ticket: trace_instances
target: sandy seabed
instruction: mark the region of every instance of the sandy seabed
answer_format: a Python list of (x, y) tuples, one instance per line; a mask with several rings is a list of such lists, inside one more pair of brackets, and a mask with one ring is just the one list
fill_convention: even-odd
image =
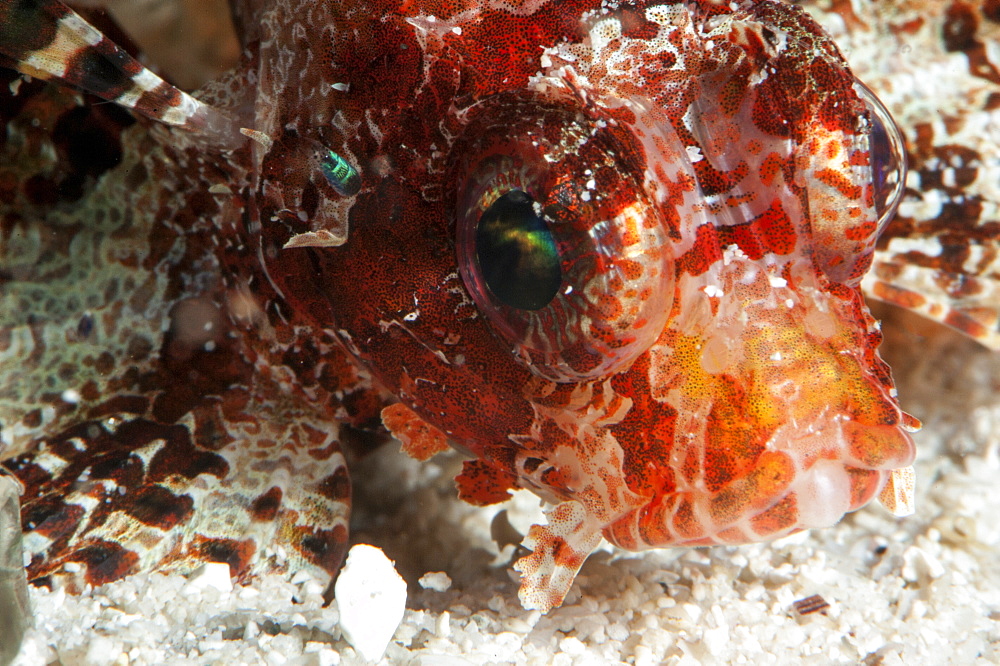
[[(885, 325), (893, 334), (885, 353), (894, 367), (905, 408), (924, 420), (925, 429), (917, 434), (917, 514), (898, 520), (876, 504), (849, 516), (837, 526), (755, 546), (655, 551), (637, 555), (608, 549), (597, 552), (585, 564), (564, 606), (546, 616), (520, 608), (509, 563), (513, 546), (498, 549), (489, 532), (495, 513), (505, 509), (514, 527), (523, 532), (538, 515), (537, 500), (524, 493), (502, 507), (480, 510), (455, 500), (451, 478), (461, 461), (455, 455), (418, 465), (389, 445), (356, 468), (356, 542), (377, 544), (393, 560), (409, 587), (406, 613), (380, 663), (446, 666), (465, 664), (831, 664), (983, 664), (1000, 662), (1000, 494), (996, 490), (1000, 466), (1000, 358), (945, 330), (905, 317)], [(76, 596), (40, 589), (30, 592), (36, 625), (27, 634), (16, 664), (366, 664), (342, 636), (336, 606), (322, 606), (322, 586), (314, 580), (267, 578), (229, 592), (192, 584), (182, 576), (141, 575)], [(417, 581), (427, 572), (445, 572), (453, 583), (443, 591), (422, 588)], [(829, 606), (810, 614), (796, 611), (796, 602), (817, 595)]]

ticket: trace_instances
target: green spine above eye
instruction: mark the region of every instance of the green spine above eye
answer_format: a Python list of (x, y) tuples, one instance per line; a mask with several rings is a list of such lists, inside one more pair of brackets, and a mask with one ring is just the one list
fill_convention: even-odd
[(523, 191), (513, 190), (499, 197), (481, 216), (476, 231), (476, 254), (483, 277), (491, 293), (505, 305), (522, 310), (538, 310), (548, 305), (556, 295), (562, 282), (562, 275), (559, 253), (553, 236), (545, 220), (537, 215), (533, 199)]
[(328, 150), (326, 155), (321, 160), (320, 168), (330, 185), (340, 194), (344, 196), (352, 196), (358, 193), (361, 187), (361, 179), (356, 169), (349, 163), (337, 154)]

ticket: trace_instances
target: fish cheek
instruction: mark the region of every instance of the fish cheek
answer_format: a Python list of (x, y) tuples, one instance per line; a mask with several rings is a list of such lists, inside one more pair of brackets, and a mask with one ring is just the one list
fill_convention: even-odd
[(281, 254), (301, 252), (303, 256), (280, 264), (291, 271), (281, 282), (297, 308), (304, 305), (314, 324), (334, 330), (339, 341), (394, 395), (416, 411), (418, 415), (477, 454), (508, 441), (507, 434), (524, 431), (530, 421), (530, 406), (520, 393), (529, 376), (492, 334), (459, 279), (445, 208), (436, 202), (429, 202), (397, 181), (386, 181), (373, 192), (361, 193), (351, 211), (347, 243), (335, 248), (281, 250)]

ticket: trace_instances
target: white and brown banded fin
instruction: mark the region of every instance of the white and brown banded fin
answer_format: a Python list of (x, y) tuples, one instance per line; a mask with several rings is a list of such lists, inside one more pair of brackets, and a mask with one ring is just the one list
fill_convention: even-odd
[[(287, 400), (276, 386), (263, 389), (259, 381), (252, 396), (239, 385), (226, 390), (214, 400), (206, 400), (173, 423), (155, 419), (156, 405), (140, 395), (109, 403), (129, 408), (83, 421), (47, 439), (45, 452), (3, 462), (29, 490), (22, 512), (29, 579), (41, 582), (57, 577), (74, 587), (105, 584), (141, 570), (190, 572), (204, 562), (227, 562), (233, 577), (239, 581), (265, 573), (291, 573), (307, 569), (320, 579), (331, 580), (339, 569), (347, 547), (350, 483), (337, 437), (337, 425), (332, 427)], [(247, 411), (261, 415), (260, 425), (225, 407), (227, 403), (247, 401)]]
[(175, 127), (218, 134), (227, 138), (235, 132), (234, 124), (221, 112), (171, 85), (134, 59), (67, 6), (56, 0), (0, 0), (0, 63), (33, 77), (57, 81), (129, 108), (148, 118)]
[(922, 265), (921, 258), (879, 251), (876, 255), (872, 269), (861, 284), (868, 296), (906, 309), (955, 329), (993, 350), (1000, 350), (1000, 275), (988, 272), (953, 271), (931, 265)]

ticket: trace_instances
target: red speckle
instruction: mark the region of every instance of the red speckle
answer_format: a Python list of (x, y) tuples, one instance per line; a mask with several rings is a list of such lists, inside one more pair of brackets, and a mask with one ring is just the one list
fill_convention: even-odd
[(693, 275), (701, 275), (722, 258), (722, 252), (717, 229), (714, 224), (706, 224), (699, 227), (696, 232), (696, 238), (692, 247), (677, 260), (678, 274), (687, 273)]
[(493, 466), (482, 460), (464, 461), (462, 472), (455, 478), (460, 498), (476, 506), (485, 506), (505, 501), (510, 498), (509, 490), (516, 487), (516, 478), (514, 474)]

